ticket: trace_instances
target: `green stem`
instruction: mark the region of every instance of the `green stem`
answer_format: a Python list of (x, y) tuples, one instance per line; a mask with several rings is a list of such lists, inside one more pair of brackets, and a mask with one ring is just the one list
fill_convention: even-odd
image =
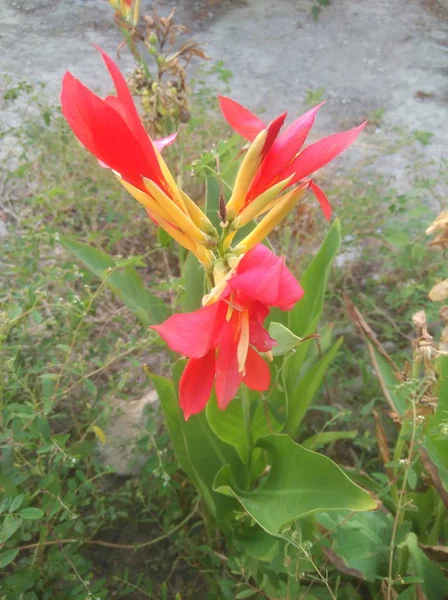
[(247, 388), (243, 383), (241, 390), (241, 397), (243, 413), (245, 435), (246, 441), (246, 461), (245, 484), (245, 488), (248, 492), (251, 486), (252, 476), (252, 464), (253, 442), (253, 438), (251, 425), (250, 401)]
[[(394, 450), (393, 456), (393, 460), (396, 464), (399, 462), (402, 456), (404, 451), (405, 445), (412, 430), (411, 422), (410, 419), (404, 418), (399, 433)], [(394, 476), (395, 482), (392, 488), (392, 495), (395, 503), (397, 503), (398, 497), (398, 477), (399, 469), (396, 465), (394, 468)]]

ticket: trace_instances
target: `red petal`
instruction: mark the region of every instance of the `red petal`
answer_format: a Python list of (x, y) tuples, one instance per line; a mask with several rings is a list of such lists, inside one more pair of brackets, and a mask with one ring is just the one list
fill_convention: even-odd
[(192, 358), (188, 362), (180, 380), (179, 389), (179, 402), (183, 412), (186, 421), (190, 416), (200, 412), (204, 409), (210, 397), (213, 385), (215, 373), (215, 350), (210, 350), (204, 357), (197, 359)]
[(249, 388), (258, 391), (266, 391), (270, 386), (270, 370), (268, 365), (256, 351), (251, 348), (249, 348), (248, 354), (245, 365), (246, 372), (243, 381)]
[(276, 180), (281, 178), (281, 172), (299, 152), (305, 141), (314, 123), (317, 112), (324, 102), (318, 105), (299, 117), (276, 139), (259, 170), (259, 174), (254, 181), (248, 194), (249, 199), (253, 199), (271, 186)]
[(266, 352), (272, 349), (277, 343), (269, 334), (263, 326), (264, 319), (266, 318), (269, 313), (268, 307), (258, 302), (254, 302), (250, 309), (249, 323), (250, 337), (250, 343), (257, 348), (260, 352)]
[(268, 125), (267, 129), (268, 131), (266, 139), (261, 152), (261, 156), (264, 158), (267, 154), (271, 148), (274, 143), (283, 124), (288, 113), (284, 112), (275, 119)]
[(102, 162), (112, 169), (118, 172), (133, 185), (141, 188), (142, 184), (140, 175), (148, 172), (147, 162), (139, 144), (122, 118), (115, 110), (76, 79), (69, 72), (64, 77), (61, 98), (62, 112), (73, 131), (83, 145)]
[(152, 142), (141, 121), (132, 96), (126, 81), (115, 62), (99, 47), (95, 46), (100, 53), (104, 61), (115, 86), (117, 93), (117, 97), (110, 96), (105, 99), (106, 102), (112, 102), (112, 106), (117, 110), (129, 127), (133, 134), (140, 144), (146, 159), (151, 165), (156, 182), (164, 181)]
[(229, 282), (230, 287), (246, 295), (250, 298), (258, 301), (268, 306), (276, 306), (284, 310), (290, 310), (303, 295), (303, 291), (300, 285), (284, 264), (284, 259), (278, 257), (262, 244), (258, 244), (244, 256), (239, 265), (236, 274)]
[(289, 185), (296, 183), (319, 169), (330, 162), (352, 144), (368, 122), (366, 121), (354, 129), (344, 132), (338, 133), (320, 140), (304, 149), (290, 164), (281, 174), (282, 179), (294, 174), (294, 176)]
[(326, 220), (330, 220), (332, 213), (332, 208), (330, 203), (327, 197), (321, 188), (316, 184), (312, 181), (310, 181), (310, 188), (314, 194), (316, 198), (320, 204), (322, 211)]
[(157, 332), (173, 351), (187, 356), (193, 358), (201, 358), (211, 349), (217, 346), (217, 339), (225, 319), (225, 315), (227, 310), (227, 304), (223, 302), (218, 302), (211, 305), (203, 307), (193, 312), (187, 313), (177, 313), (170, 317), (162, 324), (150, 327)]
[(236, 394), (242, 379), (242, 373), (238, 372), (237, 351), (239, 336), (236, 329), (239, 315), (234, 314), (223, 330), (222, 334), (221, 343), (218, 351), (216, 363), (216, 370), (215, 389), (218, 407), (222, 410), (224, 410)]
[(224, 96), (218, 96), (221, 111), (228, 124), (240, 135), (249, 141), (253, 141), (260, 132), (266, 128), (266, 125), (257, 117), (251, 112), (240, 104), (229, 98)]

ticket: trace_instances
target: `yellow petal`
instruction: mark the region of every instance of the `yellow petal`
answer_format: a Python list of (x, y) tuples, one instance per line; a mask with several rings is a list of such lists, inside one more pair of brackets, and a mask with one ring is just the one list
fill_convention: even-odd
[(274, 206), (271, 210), (249, 234), (232, 250), (237, 254), (245, 253), (265, 238), (284, 218), (292, 209), (297, 202), (302, 198), (308, 188), (308, 183), (302, 186), (293, 190), (286, 194), (280, 202)]
[(292, 176), (274, 185), (260, 195), (243, 208), (239, 215), (238, 214), (231, 225), (231, 229), (238, 229), (242, 227), (258, 216), (265, 210), (266, 206), (273, 202), (282, 190), (287, 187), (289, 181), (291, 180)]
[(261, 152), (265, 143), (268, 131), (267, 129), (263, 129), (257, 136), (250, 146), (244, 158), (237, 174), (233, 190), (232, 195), (227, 205), (227, 210), (232, 209), (237, 214), (244, 204), (246, 196), (253, 179), (262, 160)]
[(182, 211), (177, 204), (175, 204), (155, 182), (144, 177), (142, 178), (148, 191), (155, 199), (166, 211), (170, 216), (169, 220), (178, 226), (181, 230), (200, 244), (210, 247), (216, 246), (216, 241), (197, 227), (194, 223), (189, 214)]
[(155, 152), (164, 178), (173, 195), (173, 200), (185, 214), (187, 211), (178, 187), (174, 178), (169, 170), (167, 165), (164, 160), (159, 151), (154, 147)]
[(238, 371), (244, 374), (245, 370), (245, 365), (247, 357), (249, 346), (249, 314), (247, 309), (242, 312), (241, 317), (241, 332), (239, 342), (237, 348), (237, 353)]
[(179, 191), (184, 201), (187, 210), (191, 218), (198, 228), (207, 233), (213, 236), (217, 236), (217, 232), (215, 228), (211, 222), (205, 214), (199, 207), (183, 190), (179, 188)]
[(159, 226), (163, 229), (181, 245), (194, 254), (197, 255), (197, 243), (182, 231), (178, 229), (168, 222), (163, 219), (159, 217), (154, 215), (154, 219)]
[(135, 187), (121, 178), (119, 175), (115, 175), (117, 179), (126, 190), (153, 215), (158, 216), (165, 220), (169, 221), (171, 217), (167, 211), (155, 200), (150, 195)]

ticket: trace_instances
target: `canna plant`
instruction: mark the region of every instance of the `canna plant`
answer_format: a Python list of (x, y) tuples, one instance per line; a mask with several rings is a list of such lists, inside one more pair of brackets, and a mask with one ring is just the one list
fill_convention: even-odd
[[(221, 527), (230, 541), (250, 558), (250, 572), (268, 597), (282, 597), (285, 580), (302, 590), (297, 564), (285, 559), (292, 548), (299, 554), (304, 540), (312, 538), (321, 526), (316, 517), (334, 511), (362, 512), (377, 509), (377, 501), (330, 459), (310, 449), (343, 437), (340, 432), (327, 432), (298, 444), (302, 421), (342, 340), (332, 344), (330, 330), (323, 332), (319, 353), (314, 345), (329, 272), (340, 242), (340, 225), (335, 219), (323, 244), (298, 283), (266, 238), (310, 189), (316, 195), (326, 219), (331, 217), (330, 201), (314, 181), (314, 174), (352, 144), (365, 125), (327, 137), (302, 149), (320, 106), (314, 107), (281, 132), (286, 113), (267, 124), (230, 98), (220, 98), (222, 113), (233, 129), (250, 143), (234, 179), (228, 202), (217, 185), (208, 185), (203, 210), (178, 186), (161, 154), (164, 147), (175, 142), (176, 135), (151, 140), (142, 125), (131, 94), (115, 63), (100, 49), (118, 94), (101, 99), (69, 73), (64, 76), (61, 100), (63, 113), (76, 137), (143, 207), (154, 225), (161, 228), (190, 253), (181, 266), (184, 291), (180, 304), (187, 312), (174, 312), (145, 288), (132, 265), (123, 267), (102, 251), (68, 239), (61, 242), (111, 287), (146, 325), (150, 324), (172, 351), (171, 379), (148, 373), (160, 399), (167, 427), (180, 464), (202, 498), (206, 520)], [(299, 569), (314, 572), (309, 555)], [(278, 569), (268, 568), (275, 556), (279, 561)]]

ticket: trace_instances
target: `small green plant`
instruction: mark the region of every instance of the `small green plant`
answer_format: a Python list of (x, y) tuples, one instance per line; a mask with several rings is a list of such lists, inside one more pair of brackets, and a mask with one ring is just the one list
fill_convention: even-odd
[(377, 125), (377, 126), (381, 124), (384, 116), (385, 109), (383, 108), (380, 108), (369, 111), (368, 120), (370, 124)]
[(322, 102), (325, 92), (325, 88), (319, 88), (315, 89), (309, 89), (305, 91), (305, 104), (310, 107)]
[(323, 9), (323, 8), (327, 7), (331, 5), (331, 0), (315, 0), (311, 8), (311, 12), (312, 16), (315, 21), (318, 21), (319, 18)]
[(430, 132), (422, 130), (414, 130), (412, 133), (416, 141), (417, 141), (424, 146), (427, 146), (431, 144), (431, 141), (434, 136), (434, 134)]

